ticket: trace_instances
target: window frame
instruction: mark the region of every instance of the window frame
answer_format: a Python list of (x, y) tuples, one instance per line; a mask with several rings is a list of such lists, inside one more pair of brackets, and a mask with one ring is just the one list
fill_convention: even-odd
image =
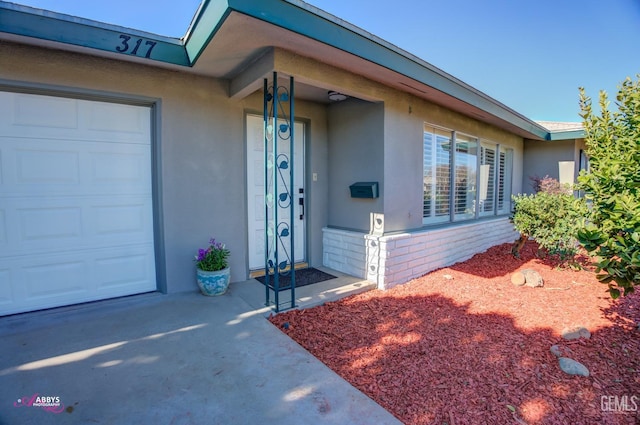
[[(423, 226), (429, 226), (458, 223), (487, 218), (503, 216), (511, 213), (511, 199), (513, 184), (513, 170), (514, 148), (490, 140), (484, 139), (465, 133), (424, 122), (423, 127)], [(467, 181), (465, 187), (465, 214), (458, 214), (459, 207), (456, 203), (460, 201), (460, 187), (456, 182), (458, 175), (457, 163), (466, 155), (475, 155), (475, 164), (470, 168), (471, 174), (475, 173), (474, 182)], [(491, 165), (493, 170), (489, 172), (487, 184), (491, 183), (491, 188), (487, 187), (487, 191), (491, 191), (491, 211), (480, 211), (481, 181), (481, 169), (482, 165)], [(438, 198), (439, 179), (445, 181), (438, 174), (443, 168), (449, 173), (446, 182), (448, 189), (446, 202), (440, 204)], [(449, 141), (448, 164), (438, 163), (439, 158), (437, 149), (444, 146), (438, 138), (439, 132), (441, 137), (447, 135)], [(468, 152), (459, 151), (459, 139), (476, 146)], [(485, 150), (493, 152), (493, 164), (486, 164)], [(437, 214), (437, 209), (448, 208), (448, 214)], [(470, 192), (475, 192), (472, 199), (468, 197)], [(430, 183), (426, 181), (427, 177), (431, 179)], [(464, 165), (471, 165), (469, 161)], [(429, 140), (431, 145), (426, 145)]]

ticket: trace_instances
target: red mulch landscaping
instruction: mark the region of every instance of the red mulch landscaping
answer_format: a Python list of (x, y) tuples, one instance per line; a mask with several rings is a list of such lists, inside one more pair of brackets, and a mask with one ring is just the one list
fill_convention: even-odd
[[(592, 271), (561, 269), (550, 259), (536, 259), (537, 245), (528, 241), (519, 260), (510, 255), (510, 243), (497, 246), (462, 263), (438, 270), (387, 291), (371, 291), (309, 309), (289, 311), (270, 318), (271, 322), (336, 372), (406, 424), (640, 424), (640, 394), (640, 294), (636, 293), (616, 301), (611, 300), (604, 285), (597, 282)], [(557, 358), (549, 351), (557, 343), (565, 355), (584, 364), (590, 371), (589, 377), (567, 375), (559, 369)], [(517, 287), (510, 282), (511, 273), (524, 269), (534, 269), (544, 278), (544, 288)], [(564, 341), (561, 336), (564, 329), (582, 325), (591, 332), (591, 339)]]

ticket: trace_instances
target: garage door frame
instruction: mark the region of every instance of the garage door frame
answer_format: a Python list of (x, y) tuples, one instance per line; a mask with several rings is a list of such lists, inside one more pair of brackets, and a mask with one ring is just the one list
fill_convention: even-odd
[(161, 114), (162, 102), (159, 98), (79, 88), (0, 79), (0, 91), (67, 98), (91, 101), (95, 101), (137, 106), (149, 107), (151, 114), (150, 122), (151, 126), (151, 184), (153, 233), (154, 243), (154, 254), (157, 292), (167, 293), (164, 239), (162, 208), (161, 155)]

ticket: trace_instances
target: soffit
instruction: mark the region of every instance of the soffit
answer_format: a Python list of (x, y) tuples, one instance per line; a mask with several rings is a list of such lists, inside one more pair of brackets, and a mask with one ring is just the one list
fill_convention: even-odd
[[(516, 112), (466, 85), (462, 88), (473, 91), (478, 97), (480, 101), (487, 104), (496, 110), (507, 110), (511, 117), (521, 120), (521, 127), (487, 111), (481, 107), (464, 101), (424, 83), (391, 69), (330, 45), (247, 15), (234, 11), (229, 14), (199, 57), (193, 67), (193, 71), (199, 74), (220, 78), (232, 79), (249, 67), (270, 49), (276, 47), (352, 73), (414, 95), (484, 122), (489, 123), (529, 139), (540, 131), (531, 124), (527, 132), (526, 128), (530, 121)], [(297, 93), (302, 96), (303, 91), (314, 95), (318, 98), (312, 100), (326, 102), (326, 89), (309, 87)], [(436, 78), (441, 79), (454, 78), (443, 72), (436, 69)]]
[[(214, 19), (197, 23), (191, 30), (210, 36), (203, 42), (189, 67), (189, 59), (180, 58), (180, 50), (176, 50), (183, 41), (175, 39), (153, 38), (158, 44), (153, 53), (162, 53), (162, 57), (155, 60), (114, 51), (119, 44), (123, 33), (150, 38), (155, 36), (108, 25), (16, 6), (1, 2), (7, 19), (0, 19), (0, 28), (11, 28), (14, 17), (20, 21), (16, 28), (0, 34), (0, 39), (78, 52), (225, 79), (232, 79), (249, 68), (269, 50), (282, 49), (349, 72), (416, 96), (527, 138), (542, 139), (548, 134), (542, 127), (495, 100), (427, 63), (332, 16), (324, 15), (304, 3), (278, 3), (283, 9), (272, 15), (266, 14), (258, 3), (233, 2), (235, 6), (224, 8), (224, 3), (216, 4), (220, 8), (212, 12)], [(326, 88), (302, 84), (296, 94), (326, 103)], [(206, 11), (200, 16), (209, 17)], [(58, 29), (65, 30), (59, 36)]]

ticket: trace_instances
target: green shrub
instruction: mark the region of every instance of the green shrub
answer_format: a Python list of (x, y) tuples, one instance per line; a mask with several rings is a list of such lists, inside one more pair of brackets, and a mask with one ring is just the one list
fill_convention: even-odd
[(577, 240), (577, 232), (583, 225), (587, 211), (585, 201), (574, 197), (570, 189), (564, 188), (555, 180), (548, 178), (542, 179), (541, 191), (532, 195), (518, 195), (513, 197), (515, 207), (512, 219), (514, 226), (521, 234), (521, 240), (517, 241), (512, 252), (517, 256), (525, 240), (530, 237), (536, 241), (542, 249), (546, 249), (552, 255), (558, 255), (562, 261), (572, 260), (579, 247)]
[(610, 112), (607, 95), (604, 91), (600, 92), (601, 115), (597, 116), (593, 114), (591, 100), (581, 87), (580, 96), (581, 115), (584, 119), (586, 151), (590, 161), (590, 171), (579, 176), (579, 188), (584, 190), (591, 207), (591, 216), (589, 225), (579, 233), (578, 238), (588, 252), (594, 255), (598, 280), (608, 285), (610, 294), (614, 298), (631, 293), (640, 282), (640, 81), (633, 81), (628, 78), (619, 87), (617, 98), (618, 112)]

